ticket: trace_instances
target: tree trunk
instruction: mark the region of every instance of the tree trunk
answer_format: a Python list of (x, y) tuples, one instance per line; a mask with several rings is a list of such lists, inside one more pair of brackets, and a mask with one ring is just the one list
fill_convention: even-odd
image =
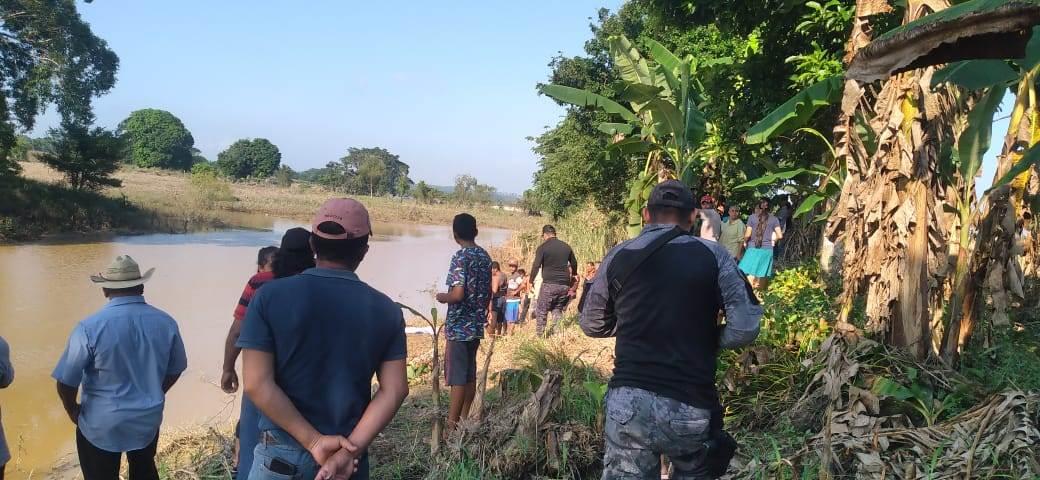
[[(946, 219), (942, 209), (946, 192), (937, 172), (939, 145), (953, 137), (948, 119), (954, 104), (946, 87), (929, 88), (933, 68), (927, 68), (899, 74), (887, 80), (875, 96), (869, 86), (848, 81), (842, 103), (843, 113), (835, 130), (837, 151), (845, 160), (848, 172), (837, 206), (828, 224), (828, 236), (833, 239), (840, 237), (844, 246), (842, 310), (840, 321), (845, 321), (856, 298), (865, 294), (867, 331), (884, 337), (889, 344), (905, 348), (918, 358), (925, 357), (933, 341), (932, 310), (942, 303), (943, 288), (948, 239)], [(856, 115), (863, 116), (876, 135), (877, 149), (870, 153), (855, 132)], [(849, 49), (861, 47), (860, 8), (876, 8), (876, 2), (857, 1), (857, 16)], [(905, 22), (914, 20), (928, 12), (920, 3), (911, 0)]]

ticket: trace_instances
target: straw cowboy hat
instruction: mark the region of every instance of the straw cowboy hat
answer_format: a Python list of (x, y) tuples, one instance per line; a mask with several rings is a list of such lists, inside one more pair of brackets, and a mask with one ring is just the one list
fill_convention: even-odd
[(155, 269), (151, 268), (142, 275), (139, 265), (128, 255), (120, 255), (109, 264), (104, 271), (90, 276), (91, 281), (105, 288), (118, 289), (134, 287), (143, 284), (149, 280)]

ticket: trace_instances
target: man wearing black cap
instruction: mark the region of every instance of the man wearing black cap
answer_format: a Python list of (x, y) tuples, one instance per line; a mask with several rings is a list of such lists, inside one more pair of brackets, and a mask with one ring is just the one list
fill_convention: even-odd
[[(721, 245), (689, 235), (697, 211), (691, 190), (681, 183), (673, 180), (660, 183), (652, 192), (642, 216), (646, 225), (639, 236), (621, 244), (606, 255), (590, 290), (580, 323), (584, 332), (591, 337), (616, 337), (615, 367), (606, 398), (604, 478), (656, 478), (660, 471), (660, 454), (672, 459), (676, 478), (691, 479), (714, 478), (723, 474), (733, 443), (721, 429), (722, 411), (714, 382), (718, 349), (745, 346), (757, 337), (762, 309), (734, 260)], [(718, 313), (724, 308), (726, 324), (717, 325)]]
[(537, 248), (530, 278), (534, 281), (540, 272), (542, 273), (542, 283), (538, 293), (535, 313), (537, 334), (542, 335), (546, 333), (547, 316), (551, 313), (554, 318), (554, 327), (558, 323), (569, 301), (576, 293), (576, 277), (578, 270), (577, 260), (570, 245), (556, 238), (556, 229), (551, 225), (545, 225), (542, 230), (543, 243)]

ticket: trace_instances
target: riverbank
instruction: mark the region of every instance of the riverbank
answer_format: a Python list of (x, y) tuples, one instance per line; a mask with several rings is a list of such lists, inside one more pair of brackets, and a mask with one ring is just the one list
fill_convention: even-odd
[[(114, 176), (122, 182), (122, 187), (106, 189), (99, 193), (73, 191), (61, 186), (62, 175), (42, 163), (24, 162), (22, 175), (0, 187), (0, 242), (27, 241), (57, 234), (128, 233), (177, 233), (210, 229), (251, 226), (249, 216), (264, 216), (307, 221), (321, 202), (333, 196), (342, 194), (312, 185), (299, 183), (286, 187), (266, 183), (222, 182), (219, 188), (227, 188), (228, 196), (208, 196), (192, 183), (190, 173), (122, 167)], [(525, 214), (487, 206), (462, 206), (454, 204), (425, 204), (411, 199), (357, 196), (368, 208), (375, 222), (449, 225), (454, 215), (463, 210), (478, 216), (481, 226), (519, 230), (536, 228), (541, 220)]]

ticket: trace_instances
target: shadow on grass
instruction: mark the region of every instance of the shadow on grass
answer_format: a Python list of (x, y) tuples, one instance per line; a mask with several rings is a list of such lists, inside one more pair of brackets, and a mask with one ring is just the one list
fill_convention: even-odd
[(0, 242), (15, 242), (35, 240), (47, 235), (58, 234), (135, 233), (158, 232), (183, 232), (195, 227), (194, 222), (133, 204), (126, 197), (114, 198), (95, 192), (73, 190), (58, 184), (47, 183), (20, 177), (0, 179)]

